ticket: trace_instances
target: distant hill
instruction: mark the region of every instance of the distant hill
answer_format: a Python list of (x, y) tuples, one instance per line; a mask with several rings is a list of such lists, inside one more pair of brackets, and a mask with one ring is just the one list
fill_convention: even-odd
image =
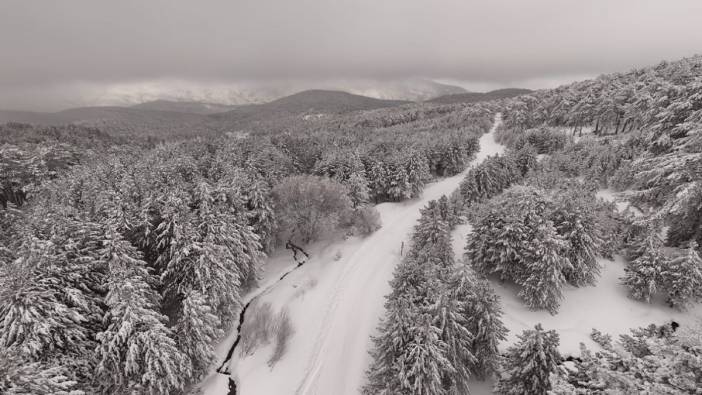
[(469, 103), (493, 100), (513, 97), (525, 94), (531, 93), (532, 91), (528, 89), (514, 88), (506, 88), (483, 93), (481, 92), (470, 92), (457, 94), (453, 94), (436, 97), (426, 101), (432, 103), (444, 104)]
[(376, 98), (390, 100), (398, 100), (423, 101), (440, 96), (456, 94), (467, 93), (465, 89), (457, 86), (439, 83), (431, 80), (423, 79), (407, 79), (409, 80), (389, 81), (370, 81), (365, 84), (358, 82), (345, 87), (342, 85), (336, 89), (359, 95)]
[(307, 90), (263, 104), (242, 105), (229, 112), (209, 115), (214, 119), (232, 128), (244, 128), (254, 124), (275, 122), (288, 117), (299, 117), (312, 116), (316, 117), (399, 106), (412, 102), (396, 100), (384, 100), (337, 91), (321, 90)]
[(342, 113), (354, 111), (367, 110), (397, 106), (408, 103), (410, 101), (377, 99), (370, 97), (352, 94), (340, 91), (322, 90), (307, 90), (257, 106), (293, 113), (313, 112), (326, 113)]
[(0, 123), (17, 122), (44, 125), (77, 124), (96, 127), (114, 135), (165, 136), (179, 136), (202, 135), (266, 125), (286, 124), (290, 120), (299, 120), (308, 115), (315, 117), (398, 106), (410, 102), (394, 100), (382, 100), (338, 91), (310, 90), (301, 92), (266, 103), (235, 106), (215, 105), (208, 103), (168, 101), (153, 101), (129, 107), (109, 106), (82, 107), (51, 113), (16, 111), (0, 111)]
[(205, 135), (220, 132), (219, 125), (215, 125), (207, 116), (199, 114), (169, 111), (162, 111), (123, 107), (105, 107), (82, 107), (51, 113), (12, 111), (0, 111), (0, 123), (15, 122), (26, 123), (38, 125), (58, 125), (73, 124), (99, 128), (101, 130), (116, 136), (138, 136), (183, 137), (197, 135)]
[(230, 105), (192, 101), (182, 101), (156, 100), (131, 106), (130, 108), (157, 111), (165, 111), (185, 113), (200, 114), (204, 115), (225, 112), (233, 110), (238, 106), (234, 105)]

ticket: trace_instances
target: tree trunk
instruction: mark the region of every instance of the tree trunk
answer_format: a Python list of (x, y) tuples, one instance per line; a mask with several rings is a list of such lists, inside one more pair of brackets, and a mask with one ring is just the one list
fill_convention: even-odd
[(600, 118), (598, 118), (596, 122), (595, 128), (593, 133), (597, 136), (599, 136), (600, 129), (599, 131), (600, 123)]
[(622, 128), (621, 132), (624, 133), (626, 131), (626, 127), (628, 126), (631, 121), (630, 117), (629, 119), (626, 119), (623, 127)]

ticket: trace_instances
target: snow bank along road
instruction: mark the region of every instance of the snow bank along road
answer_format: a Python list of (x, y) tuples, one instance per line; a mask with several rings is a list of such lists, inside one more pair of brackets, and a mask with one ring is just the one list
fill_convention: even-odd
[[(375, 332), (384, 309), (384, 296), (390, 292), (389, 282), (396, 264), (401, 260), (400, 247), (407, 239), (420, 215), (419, 211), (429, 201), (451, 193), (458, 187), (466, 172), (428, 185), (420, 198), (400, 203), (385, 203), (378, 205), (383, 227), (366, 238), (355, 238), (330, 244), (310, 247), (311, 259), (261, 296), (259, 303), (270, 303), (274, 309), (287, 309), (295, 331), (288, 343), (287, 351), (281, 360), (271, 367), (267, 363), (272, 351), (272, 345), (260, 348), (252, 355), (241, 357), (235, 354), (231, 369), (237, 377), (239, 392), (246, 395), (295, 394), (311, 394), (329, 395), (358, 394), (365, 378), (365, 371), (370, 362), (371, 337)], [(501, 119), (498, 115), (491, 131), (480, 138), (480, 150), (473, 162), (478, 163), (490, 155), (502, 152), (504, 148), (494, 141), (494, 132)], [(206, 394), (227, 394), (226, 381), (221, 378), (202, 387)]]

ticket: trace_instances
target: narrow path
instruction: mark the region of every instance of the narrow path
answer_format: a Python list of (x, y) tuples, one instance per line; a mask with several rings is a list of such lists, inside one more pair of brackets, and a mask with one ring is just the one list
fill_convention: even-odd
[[(464, 178), (467, 169), (462, 173), (427, 185), (420, 198), (397, 203), (384, 203), (376, 206), (380, 214), (383, 227), (366, 238), (351, 238), (311, 252), (315, 257), (260, 296), (261, 301), (289, 311), (295, 332), (282, 359), (271, 368), (266, 362), (271, 349), (259, 349), (254, 355), (238, 360), (238, 355), (234, 354), (232, 363), (240, 393), (246, 395), (294, 394), (305, 395), (357, 395), (365, 380), (365, 371), (370, 363), (371, 338), (384, 312), (384, 298), (390, 291), (389, 283), (396, 265), (401, 260), (400, 247), (407, 239), (420, 215), (419, 211), (430, 201), (453, 192)], [(504, 147), (495, 142), (494, 133), (501, 120), (498, 114), (490, 132), (480, 137), (480, 150), (471, 165), (481, 162), (489, 156), (503, 151)], [(205, 394), (226, 395), (226, 385), (221, 383), (211, 390), (206, 390)]]

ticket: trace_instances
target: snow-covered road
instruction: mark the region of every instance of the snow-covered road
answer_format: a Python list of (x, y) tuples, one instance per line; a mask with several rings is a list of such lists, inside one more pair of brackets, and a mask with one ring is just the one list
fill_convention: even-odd
[[(389, 283), (396, 265), (400, 260), (401, 243), (406, 242), (419, 216), (419, 211), (429, 201), (451, 193), (458, 187), (465, 173), (443, 179), (426, 186), (421, 198), (398, 203), (384, 203), (377, 206), (384, 227), (365, 238), (351, 238), (344, 241), (310, 247), (312, 258), (302, 267), (292, 273), (261, 298), (261, 303), (268, 302), (278, 309), (288, 309), (295, 331), (289, 342), (287, 351), (281, 360), (271, 368), (266, 363), (272, 351), (272, 346), (262, 347), (253, 355), (241, 358), (234, 356), (232, 371), (237, 372), (240, 390), (243, 395), (297, 394), (314, 395), (329, 395), (358, 394), (365, 378), (364, 373), (370, 362), (371, 337), (374, 333), (384, 310), (384, 296), (390, 292)], [(494, 141), (494, 132), (501, 119), (497, 116), (491, 132), (480, 137), (480, 150), (473, 162), (478, 163), (488, 156), (503, 152), (504, 147)], [(206, 394), (227, 394), (226, 377), (220, 375), (205, 382), (203, 389)]]

